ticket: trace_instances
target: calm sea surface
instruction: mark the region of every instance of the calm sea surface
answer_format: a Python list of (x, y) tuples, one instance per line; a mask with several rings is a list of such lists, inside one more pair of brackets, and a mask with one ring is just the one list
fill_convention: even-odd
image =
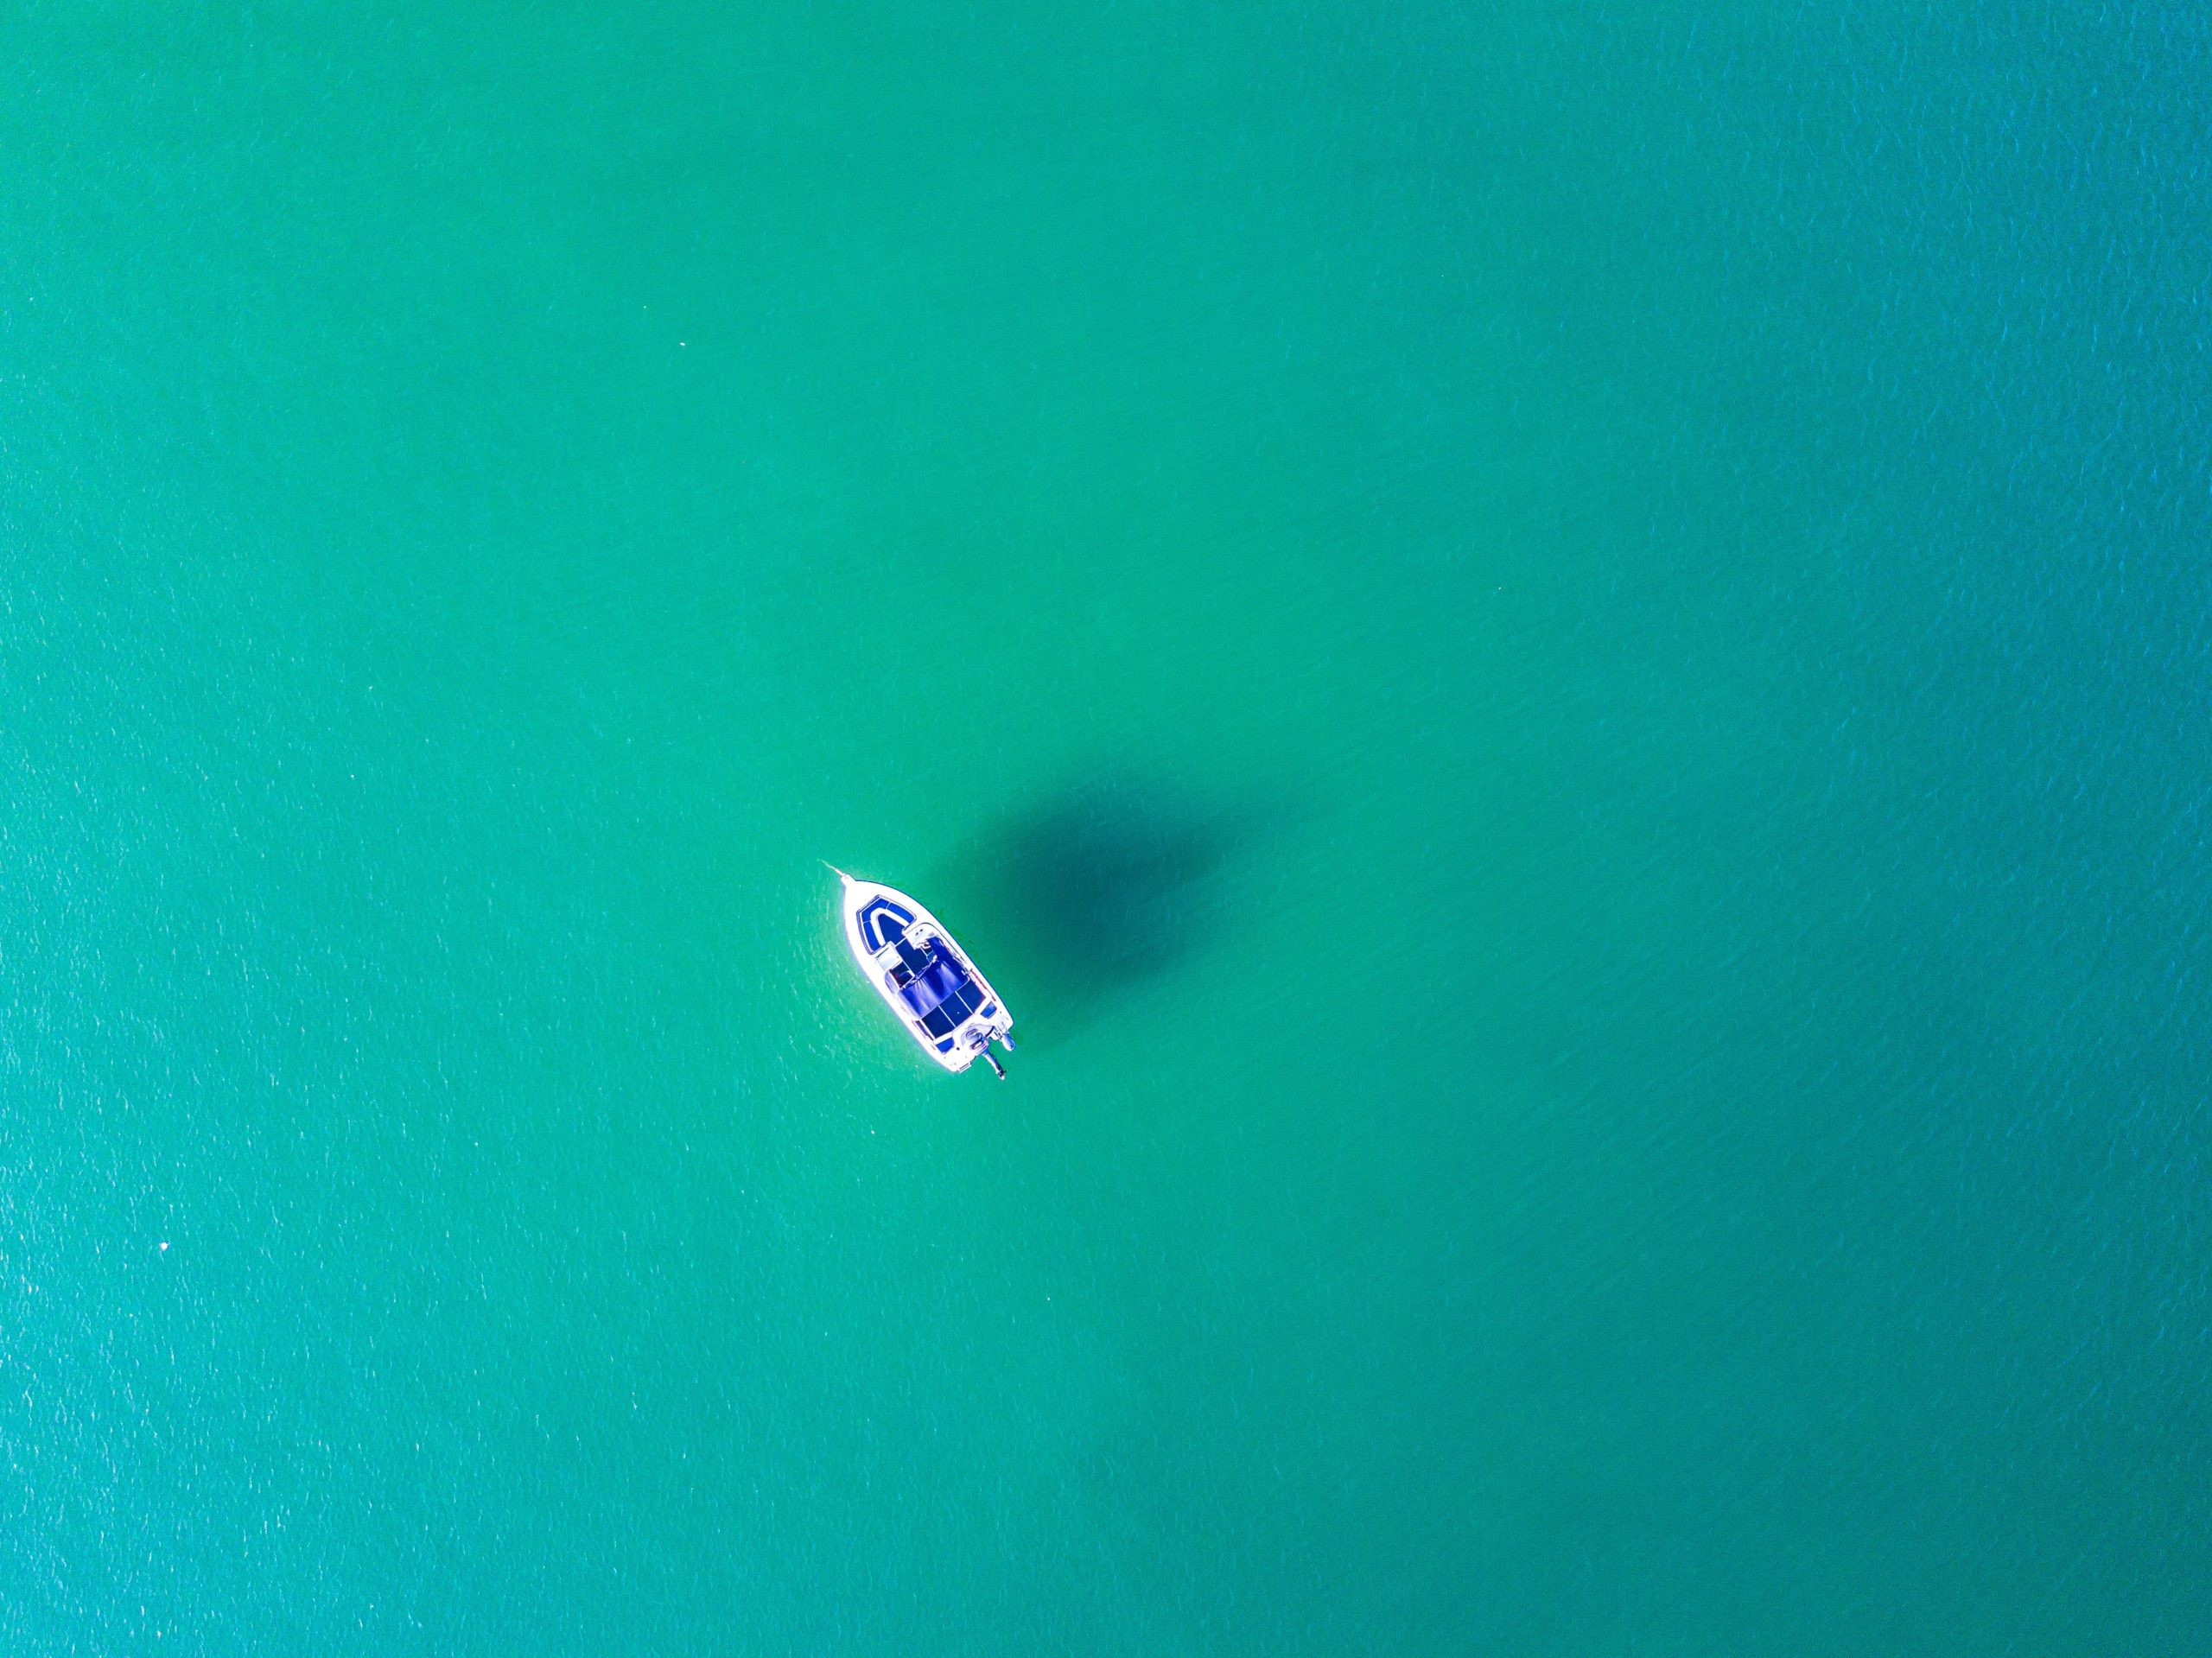
[[(47, 5), (0, 21), (0, 1651), (89, 1654), (2202, 1655), (2212, 1630), (2212, 23), (2194, 6), (1507, 4), (198, 9)], [(844, 959), (824, 859), (919, 893), (974, 948), (1020, 1015), (1010, 1083), (926, 1067)]]

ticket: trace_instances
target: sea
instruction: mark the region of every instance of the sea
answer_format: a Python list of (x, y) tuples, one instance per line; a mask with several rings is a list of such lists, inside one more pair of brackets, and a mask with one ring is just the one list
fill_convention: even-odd
[[(70, 1655), (1536, 1655), (1593, 1658), (2204, 1655), (2212, 1624), (2212, 12), (2181, 3), (1103, 0), (1102, 4), (25, 3), (0, 16), (0, 1652)], [(827, 863), (909, 890), (946, 920), (1015, 1012), (1009, 1080), (930, 1065), (853, 969)]]

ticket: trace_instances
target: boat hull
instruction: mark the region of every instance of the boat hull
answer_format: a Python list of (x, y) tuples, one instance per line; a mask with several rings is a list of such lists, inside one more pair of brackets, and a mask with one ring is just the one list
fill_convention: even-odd
[[(858, 880), (841, 871), (842, 920), (849, 949), (863, 976), (912, 1039), (936, 1064), (956, 1074), (969, 1068), (993, 1040), (1003, 1039), (1012, 1029), (1012, 1013), (976, 964), (932, 913), (906, 893), (882, 884)], [(956, 958), (980, 991), (973, 1011), (944, 1034), (931, 1033), (903, 1001), (890, 975), (900, 959), (898, 943), (902, 939), (916, 949), (938, 942)]]

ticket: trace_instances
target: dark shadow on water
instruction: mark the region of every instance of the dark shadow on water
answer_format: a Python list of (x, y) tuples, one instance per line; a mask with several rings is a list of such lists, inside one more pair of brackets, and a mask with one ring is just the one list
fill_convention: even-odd
[(1260, 814), (1208, 803), (1169, 785), (1116, 777), (1086, 780), (1033, 801), (956, 853), (946, 871), (947, 919), (971, 946), (1017, 1012), (1017, 1039), (1027, 1034), (1043, 1045), (1097, 1016), (1120, 991), (1168, 971), (1211, 939), (1217, 921), (1212, 879), (1256, 830)]

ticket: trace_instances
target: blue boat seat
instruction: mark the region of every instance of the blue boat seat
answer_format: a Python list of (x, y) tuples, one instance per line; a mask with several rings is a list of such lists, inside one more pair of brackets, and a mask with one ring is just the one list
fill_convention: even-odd
[(938, 942), (932, 940), (926, 956), (910, 981), (899, 986), (899, 994), (917, 1018), (927, 1016), (972, 981), (963, 964)]
[(889, 979), (905, 1005), (931, 1038), (944, 1038), (957, 1029), (984, 1000), (983, 990), (957, 956), (940, 941), (931, 940), (925, 953), (900, 939), (899, 945), (902, 965), (893, 969)]

